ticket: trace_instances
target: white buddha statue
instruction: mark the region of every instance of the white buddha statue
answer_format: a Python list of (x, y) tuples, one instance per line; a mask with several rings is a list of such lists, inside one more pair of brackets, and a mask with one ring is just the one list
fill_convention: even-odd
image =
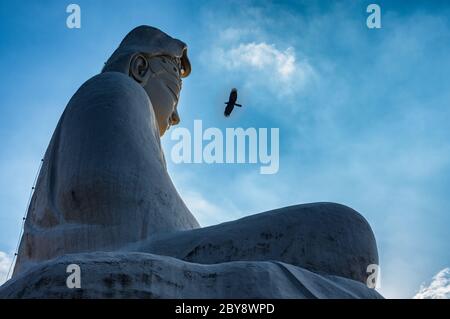
[[(106, 63), (101, 74), (95, 76), (82, 85), (69, 102), (61, 117), (48, 147), (29, 209), (14, 271), (13, 280), (28, 270), (36, 269), (58, 257), (70, 256), (76, 262), (78, 255), (101, 253), (116, 253), (125, 264), (138, 255), (145, 259), (153, 255), (175, 257), (178, 261), (195, 263), (199, 265), (226, 264), (235, 261), (255, 262), (265, 270), (268, 261), (329, 276), (339, 276), (365, 285), (368, 275), (368, 266), (379, 264), (375, 238), (367, 221), (351, 208), (336, 203), (315, 203), (287, 207), (246, 217), (239, 220), (205, 228), (201, 228), (178, 194), (168, 174), (160, 140), (169, 126), (180, 123), (177, 107), (182, 81), (191, 71), (186, 44), (153, 27), (140, 26), (130, 32)], [(269, 270), (289, 281), (296, 277), (285, 270)], [(6, 287), (8, 296), (14, 296), (14, 289)], [(311, 296), (301, 288), (298, 293), (303, 296)], [(268, 296), (282, 288), (274, 286), (275, 290), (267, 292)], [(179, 267), (192, 267), (187, 264)]]

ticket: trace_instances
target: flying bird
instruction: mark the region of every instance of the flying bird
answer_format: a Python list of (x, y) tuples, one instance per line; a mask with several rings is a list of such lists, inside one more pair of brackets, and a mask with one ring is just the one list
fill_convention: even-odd
[(236, 103), (237, 97), (237, 89), (235, 88), (233, 88), (230, 93), (228, 102), (225, 102), (226, 105), (224, 113), (225, 117), (229, 117), (232, 112), (234, 108), (234, 106), (242, 107), (242, 105)]

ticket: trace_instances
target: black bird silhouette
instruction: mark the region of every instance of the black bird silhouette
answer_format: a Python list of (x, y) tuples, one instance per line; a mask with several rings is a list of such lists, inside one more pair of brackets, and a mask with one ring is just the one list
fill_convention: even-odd
[(226, 106), (225, 108), (224, 115), (227, 117), (231, 114), (234, 108), (234, 106), (242, 107), (242, 105), (236, 103), (237, 97), (237, 89), (235, 88), (233, 88), (230, 93), (228, 102), (225, 102)]

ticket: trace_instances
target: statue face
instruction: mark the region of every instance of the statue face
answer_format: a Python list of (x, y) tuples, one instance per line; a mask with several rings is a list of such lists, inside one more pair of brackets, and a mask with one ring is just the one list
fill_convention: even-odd
[(142, 84), (151, 100), (159, 127), (160, 136), (162, 136), (171, 125), (177, 125), (180, 121), (180, 120), (177, 110), (177, 106), (180, 94), (182, 81), (181, 81), (180, 68), (176, 61), (170, 57), (158, 56), (149, 59), (148, 76), (146, 81)]
[(142, 54), (139, 53), (133, 56), (130, 66), (130, 75), (144, 88), (152, 103), (159, 129), (161, 137), (171, 125), (177, 125), (180, 121), (177, 110), (177, 106), (181, 89), (181, 63), (173, 58), (168, 56), (156, 56), (149, 59)]

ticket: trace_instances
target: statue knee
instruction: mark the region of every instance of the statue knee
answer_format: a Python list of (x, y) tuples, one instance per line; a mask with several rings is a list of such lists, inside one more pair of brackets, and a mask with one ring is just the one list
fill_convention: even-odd
[(365, 283), (368, 276), (367, 270), (370, 265), (378, 264), (378, 255), (375, 237), (370, 226), (364, 217), (352, 208), (339, 204), (327, 202), (292, 206), (282, 209), (286, 215), (286, 228), (290, 236), (295, 238), (290, 248), (283, 252), (283, 259), (297, 265), (313, 271), (337, 275), (356, 280)]

